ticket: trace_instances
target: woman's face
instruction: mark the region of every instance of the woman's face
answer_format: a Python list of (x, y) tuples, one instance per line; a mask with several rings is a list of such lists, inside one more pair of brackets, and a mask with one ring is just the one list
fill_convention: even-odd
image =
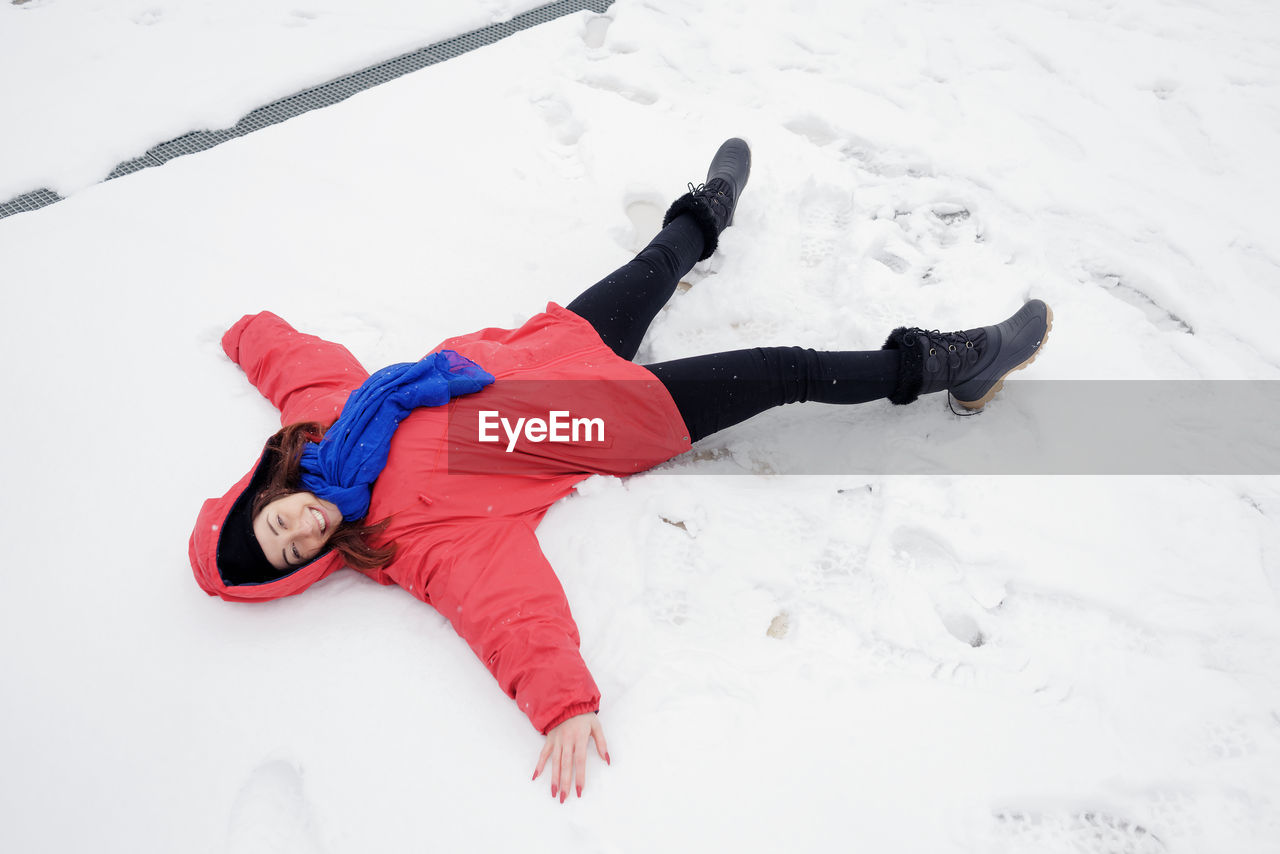
[(274, 499), (254, 518), (253, 529), (257, 540), (268, 560), (276, 569), (284, 570), (304, 564), (318, 555), (329, 538), (341, 523), (343, 517), (336, 505), (307, 492), (296, 492)]

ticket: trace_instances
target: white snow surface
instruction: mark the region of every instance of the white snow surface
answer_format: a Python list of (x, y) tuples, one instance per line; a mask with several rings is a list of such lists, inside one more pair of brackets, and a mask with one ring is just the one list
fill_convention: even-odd
[[(278, 416), (220, 351), (219, 335), (244, 313), (270, 308), (301, 329), (345, 343), (369, 368), (416, 357), (450, 334), (518, 323), (553, 299), (563, 304), (645, 244), (664, 209), (730, 134), (751, 140), (755, 167), (732, 228), (654, 323), (641, 362), (764, 344), (873, 349), (896, 324), (959, 328), (997, 321), (1031, 295), (1054, 306), (1055, 330), (1027, 377), (1046, 379), (1280, 379), (1280, 235), (1274, 227), (1280, 133), (1280, 17), (1265, 1), (1026, 2), (619, 0), (606, 15), (572, 15), (245, 138), (110, 183), (92, 184), (101, 170), (160, 137), (235, 118), (261, 101), (333, 75), (339, 62), (317, 41), (264, 73), (227, 43), (270, 54), (296, 49), (289, 15), (335, 29), (360, 63), (415, 47), (514, 3), (317, 5), (32, 3), (0, 10), (1, 56), (27, 24), (59, 52), (5, 78), (3, 109), (63, 115), (48, 162), (4, 137), (5, 186), (21, 191), (37, 180), (74, 192), (64, 203), (1, 220), (4, 485), (0, 498), (7, 585), (0, 603), (0, 850), (8, 852), (811, 851), (1022, 852), (1276, 852), (1280, 846), (1280, 490), (1275, 476), (949, 476), (841, 474), (841, 447), (886, 424), (923, 446), (1011, 419), (1037, 427), (1012, 384), (978, 418), (955, 419), (937, 395), (912, 406), (787, 407), (715, 437), (656, 471), (624, 480), (593, 478), (551, 511), (537, 532), (575, 608), (585, 658), (601, 687), (612, 768), (591, 757), (584, 797), (560, 806), (531, 775), (542, 740), (442, 617), (404, 592), (343, 572), (295, 598), (254, 606), (211, 600), (193, 584), (185, 547), (198, 506), (244, 473)], [(216, 87), (175, 73), (146, 115), (67, 88), (70, 78), (132, 81), (156, 55), (167, 73), (194, 55), (223, 57)], [(87, 16), (156, 18), (149, 52), (97, 47)], [(816, 448), (831, 455), (831, 476), (774, 475)]]
[(65, 195), (104, 179), (121, 162), (142, 156), (149, 148), (193, 130), (229, 128), (253, 108), (446, 38), (500, 21), (543, 4), (536, 0), (366, 0), (354, 4), (323, 0), (169, 0), (81, 3), (58, 0), (0, 0), (0, 79), (6, 81), (0, 101), (5, 130), (0, 137), (0, 201), (44, 187)]

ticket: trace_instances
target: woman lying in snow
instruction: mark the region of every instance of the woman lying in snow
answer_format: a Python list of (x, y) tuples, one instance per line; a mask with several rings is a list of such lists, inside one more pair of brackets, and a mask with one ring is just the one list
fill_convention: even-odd
[(966, 408), (979, 409), (995, 394), (1007, 374), (1032, 362), (1052, 325), (1049, 307), (1033, 299), (1002, 323), (953, 333), (895, 328), (881, 350), (821, 352), (789, 346), (733, 351), (642, 366), (631, 362), (650, 323), (695, 262), (711, 256), (748, 180), (751, 154), (745, 142), (731, 138), (715, 154), (705, 183), (679, 198), (666, 214), (662, 231), (635, 259), (587, 290), (565, 308), (553, 304), (517, 329), (489, 329), (447, 340), (423, 360), (368, 373), (343, 346), (298, 332), (269, 312), (244, 317), (225, 334), (222, 347), (281, 412), (282, 430), (270, 438), (253, 468), (222, 497), (205, 501), (190, 540), (190, 560), (201, 588), (230, 601), (261, 601), (298, 593), (346, 565), (383, 584), (397, 583), (444, 614), (546, 739), (533, 778), (550, 762), (551, 794), (564, 800), (573, 784), (581, 796), (589, 739), (606, 763), (610, 759), (597, 713), (601, 696), (580, 654), (578, 633), (560, 584), (540, 549), (534, 530), (549, 507), (590, 474), (633, 475), (687, 451), (693, 442), (778, 405), (803, 401), (850, 405), (883, 398), (906, 405), (922, 394), (946, 390)]

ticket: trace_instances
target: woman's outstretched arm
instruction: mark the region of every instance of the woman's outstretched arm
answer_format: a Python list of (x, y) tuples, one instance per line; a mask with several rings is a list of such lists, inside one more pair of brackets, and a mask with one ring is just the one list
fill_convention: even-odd
[(543, 758), (552, 760), (557, 792), (566, 792), (574, 779), (582, 781), (574, 766), (585, 768), (586, 740), (593, 738), (604, 756), (603, 732), (595, 718), (601, 695), (580, 654), (578, 631), (559, 581), (542, 552), (533, 529), (525, 520), (504, 518), (433, 524), (396, 537), (401, 550), (384, 575), (431, 604), (447, 618), (537, 730), (548, 736)]
[(369, 377), (368, 372), (344, 346), (309, 334), (299, 332), (271, 311), (245, 316), (227, 331), (222, 338), (222, 346), (227, 355), (242, 368), (253, 385), (280, 410), (282, 425), (303, 421), (317, 421), (327, 425), (336, 420), (349, 394)]

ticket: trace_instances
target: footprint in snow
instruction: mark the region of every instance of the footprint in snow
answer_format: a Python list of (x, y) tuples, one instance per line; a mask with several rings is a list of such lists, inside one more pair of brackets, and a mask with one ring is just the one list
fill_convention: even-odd
[[(880, 263), (896, 274), (903, 274), (910, 271), (912, 263), (886, 246), (882, 246), (874, 252), (873, 257)], [(905, 244), (899, 244), (896, 248), (900, 251)]]
[(590, 74), (582, 77), (582, 82), (591, 88), (616, 94), (625, 99), (644, 106), (650, 106), (658, 101), (658, 95), (650, 90), (635, 86), (613, 75), (601, 74)]
[(598, 60), (604, 58), (606, 54), (631, 54), (639, 50), (639, 45), (616, 37), (609, 38), (610, 29), (614, 21), (610, 15), (598, 15), (587, 19), (582, 32), (582, 39), (585, 46), (594, 53), (588, 56), (593, 60)]
[(1143, 313), (1150, 324), (1161, 331), (1170, 331), (1192, 335), (1196, 332), (1189, 323), (1150, 296), (1147, 291), (1134, 284), (1130, 278), (1111, 271), (1097, 269), (1089, 271), (1094, 283), (1104, 288), (1111, 296), (1136, 308)]
[[(836, 127), (820, 116), (805, 114), (793, 118), (784, 123), (785, 128), (818, 148), (832, 148), (842, 161), (852, 161), (852, 165), (875, 175), (888, 175), (886, 167), (879, 162), (880, 158), (876, 148), (870, 141)], [(903, 167), (890, 172), (901, 173), (911, 171)]]
[(989, 618), (982, 602), (998, 604), (1004, 593), (994, 588), (976, 592), (951, 546), (932, 531), (916, 527), (902, 527), (891, 534), (891, 544), (896, 557), (919, 576), (926, 585), (939, 620), (948, 633), (957, 640), (974, 648), (984, 646), (989, 632), (982, 627)]
[(994, 814), (989, 850), (1001, 854), (1043, 854), (1050, 852), (1078, 852), (1082, 854), (1160, 854), (1169, 850), (1159, 836), (1146, 826), (1104, 811), (1085, 811), (1067, 810), (1056, 812), (1006, 810)]
[(661, 228), (664, 210), (656, 200), (656, 197), (646, 197), (630, 198), (625, 204), (625, 212), (633, 228), (631, 249), (636, 252), (643, 248)]
[(322, 850), (317, 838), (311, 808), (304, 792), (301, 770), (291, 763), (283, 760), (271, 760), (259, 765), (250, 775), (238, 794), (231, 811), (225, 850), (228, 854), (316, 854)]
[(823, 119), (814, 115), (802, 115), (783, 123), (786, 129), (804, 138), (811, 144), (820, 148), (825, 147), (842, 138), (841, 133)]
[[(622, 248), (634, 254), (642, 250), (662, 227), (662, 220), (666, 209), (663, 205), (663, 201), (656, 193), (630, 197), (624, 202), (624, 211), (631, 225), (631, 231), (618, 241)], [(689, 290), (695, 281), (701, 280), (702, 272), (692, 271), (677, 284), (677, 292), (683, 293)], [(662, 311), (671, 309), (670, 302)]]
[(964, 204), (949, 202), (936, 202), (930, 208), (930, 212), (946, 226), (952, 226), (969, 219), (972, 213)]
[(318, 18), (318, 14), (312, 11), (300, 10), (293, 10), (285, 21), (285, 25), (291, 27), (297, 27), (306, 26)]
[(582, 35), (584, 43), (588, 48), (595, 49), (601, 48), (604, 44), (607, 33), (613, 21), (611, 17), (604, 15), (590, 17), (586, 22)]
[(801, 232), (800, 259), (804, 267), (815, 268), (834, 264), (848, 246), (854, 209), (852, 193), (840, 187), (810, 183), (806, 188), (800, 203), (800, 228)]
[(574, 115), (569, 103), (560, 96), (551, 95), (536, 100), (535, 104), (547, 125), (553, 133), (557, 142), (566, 147), (574, 146), (581, 138), (585, 130), (584, 126)]

